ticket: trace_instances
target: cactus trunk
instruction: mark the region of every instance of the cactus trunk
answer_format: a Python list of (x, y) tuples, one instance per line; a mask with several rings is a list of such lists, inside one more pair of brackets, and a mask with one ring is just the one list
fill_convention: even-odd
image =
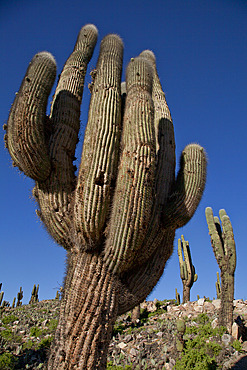
[(74, 368), (85, 369), (100, 369), (105, 368), (106, 364), (108, 347), (117, 313), (117, 291), (114, 279), (108, 271), (100, 257), (94, 256), (85, 253), (83, 256), (69, 256), (67, 278), (65, 282), (65, 292), (61, 304), (59, 324), (56, 333), (55, 343), (52, 349), (48, 365), (48, 369), (70, 369)]
[(229, 218), (223, 208), (219, 212), (220, 219), (213, 216), (213, 210), (208, 206), (205, 211), (209, 232), (211, 239), (211, 243), (216, 259), (221, 271), (221, 290), (220, 292), (221, 304), (219, 320), (220, 324), (226, 327), (230, 335), (232, 331), (233, 315), (234, 284), (234, 277), (236, 265), (236, 250), (232, 226)]
[(190, 300), (190, 289), (192, 289), (188, 286), (184, 284), (183, 287), (183, 303), (189, 302)]
[(233, 317), (233, 311), (234, 289), (234, 274), (232, 274), (227, 271), (222, 271), (221, 274), (221, 282), (222, 286), (221, 293), (221, 302), (219, 320), (219, 324), (226, 327), (229, 333), (233, 332), (232, 331)]

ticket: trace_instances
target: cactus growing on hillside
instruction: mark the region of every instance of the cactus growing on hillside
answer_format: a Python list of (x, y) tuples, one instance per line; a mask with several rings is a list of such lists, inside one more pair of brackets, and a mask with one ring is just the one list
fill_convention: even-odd
[(231, 333), (233, 320), (233, 310), (234, 288), (234, 277), (236, 265), (236, 250), (232, 226), (229, 218), (224, 209), (219, 210), (220, 221), (218, 217), (214, 217), (212, 208), (207, 207), (205, 211), (209, 232), (211, 239), (211, 244), (218, 264), (221, 271), (221, 303), (219, 323), (227, 328), (228, 332)]
[(188, 222), (196, 210), (204, 189), (206, 174), (206, 156), (203, 148), (196, 144), (189, 145), (182, 151), (179, 174), (175, 180), (175, 148), (173, 124), (163, 91), (156, 71), (154, 54), (150, 51), (144, 51), (129, 63), (126, 74), (126, 91), (121, 95), (121, 80), (123, 47), (122, 40), (116, 35), (108, 35), (102, 40), (93, 83), (91, 87), (91, 99), (78, 177), (73, 163), (80, 125), (80, 106), (86, 69), (96, 43), (98, 29), (90, 24), (81, 29), (73, 52), (64, 65), (52, 103), (50, 116), (46, 118), (46, 103), (55, 78), (56, 68), (54, 58), (47, 52), (37, 54), (31, 62), (11, 109), (7, 126), (6, 143), (15, 165), (27, 175), (36, 181), (33, 193), (40, 207), (38, 214), (55, 240), (68, 251), (67, 272), (61, 304), (60, 317), (48, 365), (48, 369), (97, 369), (106, 366), (107, 351), (113, 326), (116, 316), (130, 310), (143, 301), (157, 283), (172, 252), (175, 230)]
[(23, 294), (22, 287), (20, 287), (20, 290), (17, 294), (17, 302), (16, 307), (23, 305), (22, 304)]
[(38, 295), (39, 285), (36, 286), (35, 283), (32, 290), (31, 297), (29, 303), (29, 304), (38, 302)]
[(183, 303), (190, 301), (190, 290), (194, 282), (196, 282), (198, 277), (196, 273), (195, 272), (195, 268), (193, 264), (192, 263), (191, 255), (189, 246), (189, 242), (185, 240), (183, 235), (181, 235), (181, 239), (178, 239), (178, 251), (180, 270), (180, 276), (182, 280), (183, 286)]
[(176, 302), (179, 306), (180, 304), (180, 294), (178, 292), (176, 287), (175, 292), (176, 298)]

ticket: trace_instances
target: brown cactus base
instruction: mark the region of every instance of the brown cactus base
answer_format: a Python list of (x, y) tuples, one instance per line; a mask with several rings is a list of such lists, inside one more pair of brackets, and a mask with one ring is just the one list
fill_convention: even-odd
[(68, 270), (65, 283), (65, 294), (61, 303), (60, 318), (55, 337), (48, 364), (48, 369), (106, 369), (107, 353), (113, 327), (117, 313), (117, 308), (116, 289), (113, 278), (107, 271), (100, 257), (84, 253), (82, 255), (73, 253), (69, 256), (68, 265)]

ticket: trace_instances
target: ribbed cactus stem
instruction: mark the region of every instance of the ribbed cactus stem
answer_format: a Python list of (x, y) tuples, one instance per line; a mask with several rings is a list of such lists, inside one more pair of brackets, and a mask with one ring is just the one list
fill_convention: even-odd
[(179, 306), (180, 304), (180, 294), (178, 292), (176, 287), (175, 292), (176, 298), (176, 302)]
[(4, 293), (2, 290), (0, 293), (0, 306), (1, 306), (3, 299)]
[(31, 297), (29, 303), (29, 304), (38, 302), (38, 295), (39, 285), (35, 286), (37, 285), (34, 285), (32, 290)]
[(148, 63), (140, 58), (135, 58), (129, 65), (126, 73), (127, 95), (125, 106), (125, 112), (123, 120), (124, 129), (122, 135), (123, 150), (120, 161), (118, 179), (114, 196), (111, 225), (105, 251), (105, 260), (111, 270), (115, 273), (117, 272), (121, 273), (133, 267), (134, 259), (145, 238), (145, 233), (148, 228), (153, 205), (153, 189), (155, 158), (155, 134), (153, 128), (153, 116), (154, 112), (153, 103), (151, 98), (152, 88), (152, 70)]
[(209, 232), (211, 239), (211, 244), (217, 261), (221, 271), (221, 287), (220, 296), (221, 300), (220, 319), (220, 324), (227, 327), (228, 332), (231, 333), (233, 320), (233, 310), (234, 288), (234, 277), (236, 265), (236, 250), (232, 226), (229, 218), (224, 209), (219, 211), (220, 220), (216, 217), (213, 216), (213, 210), (208, 206), (205, 211)]
[(82, 156), (75, 196), (75, 207), (74, 212), (77, 231), (87, 242), (85, 245), (96, 248), (99, 242), (102, 242), (102, 231), (105, 226), (106, 218), (109, 212), (109, 208), (113, 190), (113, 186), (116, 180), (117, 167), (119, 156), (119, 141), (121, 126), (121, 92), (120, 85), (122, 68), (123, 48), (122, 40), (116, 35), (109, 35), (102, 39), (99, 58), (97, 64), (89, 111), (87, 126), (84, 139)]
[(190, 290), (194, 282), (196, 282), (198, 277), (196, 273), (195, 272), (195, 268), (193, 264), (192, 263), (191, 255), (188, 241), (185, 241), (184, 237), (182, 234), (181, 239), (178, 239), (178, 251), (180, 270), (180, 276), (182, 280), (183, 286), (183, 303), (188, 302), (190, 299)]
[[(130, 61), (126, 73), (126, 83), (121, 83), (123, 56), (123, 43), (119, 35), (109, 34), (102, 40), (96, 68), (91, 73), (93, 81), (90, 86), (91, 98), (78, 177), (73, 164), (80, 125), (80, 107), (86, 70), (95, 46), (98, 32), (94, 25), (86, 25), (80, 32), (72, 54), (66, 61), (55, 92), (49, 118), (45, 116), (45, 104), (52, 84), (50, 75), (55, 73), (55, 61), (50, 55), (46, 58), (35, 57), (39, 62), (35, 76), (29, 81), (25, 78), (19, 94), (13, 105), (7, 127), (7, 145), (13, 160), (25, 174), (36, 180), (33, 194), (39, 205), (38, 215), (55, 241), (65, 248), (68, 254), (67, 271), (61, 302), (60, 317), (47, 369), (102, 369), (106, 366), (107, 350), (116, 316), (131, 310), (148, 296), (162, 275), (166, 262), (172, 253), (176, 228), (184, 226), (193, 215), (200, 201), (204, 189), (206, 174), (206, 153), (197, 143), (187, 146), (182, 153), (180, 172), (175, 180), (175, 143), (172, 119), (156, 69), (154, 53), (146, 51)], [(41, 105), (32, 93), (36, 89), (40, 95), (44, 86)], [(29, 142), (32, 137), (38, 137), (36, 148)], [(19, 132), (23, 132), (21, 144), (15, 142)], [(37, 110), (34, 121), (32, 106)], [(44, 71), (44, 82), (39, 70)], [(192, 273), (184, 270), (188, 276)], [(25, 91), (31, 92), (28, 97)], [(34, 149), (36, 154), (31, 158)], [(31, 132), (30, 138), (25, 137)]]
[(217, 272), (217, 276), (216, 287), (216, 291), (217, 299), (221, 299), (221, 286), (220, 279), (218, 271)]
[[(16, 297), (14, 297), (12, 304), (12, 308), (14, 308), (15, 307)], [(1, 304), (1, 303), (0, 302), (0, 304)]]
[[(30, 64), (22, 83), (19, 91), (11, 108), (7, 129), (7, 146), (15, 165), (19, 167), (26, 175), (36, 180), (45, 180), (49, 175), (51, 167), (51, 162), (48, 153), (48, 145), (46, 135), (49, 123), (46, 117), (46, 107), (49, 94), (55, 80), (56, 72), (56, 64), (52, 55), (46, 52), (42, 52), (34, 56)], [(31, 110), (32, 114), (28, 114)]]
[(22, 287), (20, 287), (20, 290), (17, 294), (17, 304), (16, 305), (17, 307), (22, 305), (23, 294)]

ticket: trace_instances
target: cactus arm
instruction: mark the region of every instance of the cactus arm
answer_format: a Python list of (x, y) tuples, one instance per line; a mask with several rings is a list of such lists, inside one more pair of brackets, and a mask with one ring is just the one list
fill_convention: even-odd
[(122, 293), (119, 295), (118, 312), (118, 316), (130, 310), (140, 303), (150, 294), (162, 275), (167, 261), (171, 255), (173, 250), (173, 242), (175, 235), (175, 230), (169, 230), (164, 236), (160, 245), (153, 253), (147, 261), (143, 262), (143, 264), (135, 266), (133, 269), (121, 275), (118, 281), (118, 290)]
[(176, 164), (175, 155), (175, 146), (174, 131), (172, 119), (160, 81), (156, 67), (156, 60), (153, 52), (149, 50), (145, 50), (140, 55), (140, 57), (146, 58), (151, 64), (153, 68), (153, 82), (152, 97), (154, 104), (154, 123), (156, 139), (157, 166), (155, 187), (157, 194), (156, 206), (158, 209), (164, 205), (170, 192), (175, 179), (175, 168)]
[(108, 35), (102, 40), (91, 99), (87, 126), (84, 140), (83, 149), (75, 197), (75, 206), (74, 210), (76, 227), (78, 234), (82, 233), (90, 246), (97, 245), (102, 237), (102, 231), (105, 226), (106, 218), (109, 213), (109, 207), (112, 200), (113, 188), (116, 178), (119, 150), (121, 119), (121, 87), (120, 89), (122, 67), (123, 51), (123, 44), (121, 39), (116, 35)]
[(218, 271), (217, 270), (217, 274), (216, 289), (217, 299), (220, 299), (221, 297), (221, 288), (220, 279)]
[(60, 77), (53, 101), (50, 118), (52, 125), (52, 134), (50, 138), (50, 154), (53, 164), (51, 174), (46, 182), (37, 182), (33, 193), (40, 207), (38, 214), (46, 226), (48, 231), (55, 240), (66, 249), (70, 249), (73, 243), (71, 240), (72, 195), (75, 187), (75, 179), (73, 162), (78, 135), (80, 122), (80, 106), (83, 90), (84, 79), (88, 62), (90, 61), (97, 38), (97, 29), (92, 25), (86, 25), (81, 29), (73, 52), (66, 62)]
[(188, 241), (185, 241), (183, 234), (181, 237), (183, 244), (184, 258), (186, 273), (186, 277), (185, 284), (189, 287), (191, 287), (192, 286), (194, 281), (193, 266), (192, 264)]
[(112, 215), (109, 227), (109, 234), (105, 249), (105, 262), (114, 273), (121, 272), (132, 267), (135, 254), (144, 241), (145, 233), (148, 228), (153, 206), (153, 184), (155, 164), (155, 139), (153, 123), (153, 104), (151, 96), (152, 88), (152, 70), (149, 64), (141, 58), (136, 58), (129, 63), (126, 74), (127, 95), (125, 105), (125, 112), (123, 120), (122, 145), (123, 146), (113, 203)]
[(47, 100), (56, 77), (56, 63), (52, 55), (46, 52), (42, 52), (35, 55), (30, 63), (25, 76), (23, 80), (19, 91), (16, 96), (10, 112), (7, 127), (6, 145), (15, 165), (28, 176), (35, 180), (43, 181), (48, 177), (51, 169), (51, 163), (48, 153), (48, 149), (46, 137), (46, 112)]
[(180, 276), (183, 281), (185, 278), (184, 261), (183, 262), (182, 246), (181, 239), (178, 239), (178, 254), (179, 260), (180, 272)]
[(221, 231), (220, 224), (218, 218), (214, 217), (212, 208), (208, 207), (207, 207), (205, 211), (207, 223), (208, 224), (209, 232), (211, 238), (211, 242), (214, 253), (220, 269), (225, 265), (225, 261), (224, 257), (225, 253), (224, 251), (224, 247), (221, 236)]
[(219, 214), (221, 219), (223, 232), (223, 237), (225, 241), (225, 253), (228, 258), (229, 273), (233, 275), (236, 267), (236, 250), (233, 229), (229, 218), (224, 210), (220, 210)]
[(191, 144), (186, 146), (181, 155), (180, 160), (180, 168), (172, 192), (168, 199), (167, 205), (164, 206), (163, 211), (163, 219), (162, 221), (165, 228), (173, 224), (177, 228), (183, 227), (191, 218), (196, 210), (201, 199), (205, 187), (207, 160), (205, 151), (199, 144)]

